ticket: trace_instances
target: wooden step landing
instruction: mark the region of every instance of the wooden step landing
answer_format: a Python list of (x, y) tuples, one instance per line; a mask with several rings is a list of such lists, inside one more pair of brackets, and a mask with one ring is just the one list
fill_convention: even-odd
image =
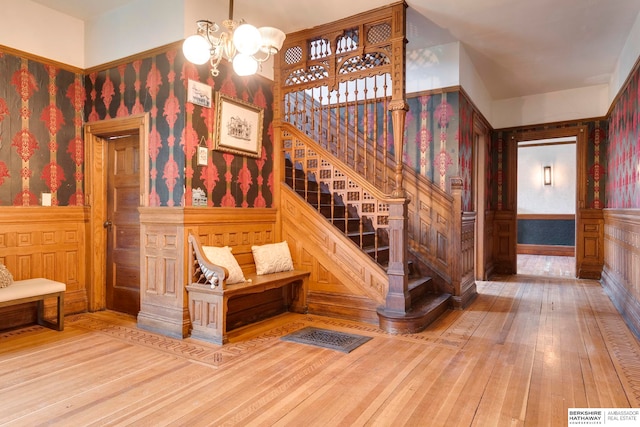
[(395, 334), (408, 333), (416, 333), (421, 331), (434, 321), (449, 308), (449, 300), (451, 295), (447, 293), (440, 294), (424, 294), (421, 299), (413, 303), (411, 309), (405, 313), (389, 311), (386, 311), (383, 306), (377, 310), (380, 328), (386, 332)]

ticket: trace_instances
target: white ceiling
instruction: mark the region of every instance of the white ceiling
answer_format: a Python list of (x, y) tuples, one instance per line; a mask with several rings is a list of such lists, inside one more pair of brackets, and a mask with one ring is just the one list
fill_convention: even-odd
[[(624, 44), (640, 11), (640, 0), (407, 0), (408, 6), (424, 17), (417, 27), (408, 23), (409, 40), (416, 36), (432, 46), (458, 40), (463, 44), (491, 95), (496, 100), (608, 83)], [(291, 32), (329, 22), (394, 1), (390, 0), (329, 0), (318, 2), (295, 0), (235, 0), (234, 8), (238, 17), (243, 9), (259, 9), (264, 21), (287, 32)], [(38, 3), (84, 20), (90, 19), (137, 0), (33, 0)], [(323, 5), (312, 12), (313, 5)]]

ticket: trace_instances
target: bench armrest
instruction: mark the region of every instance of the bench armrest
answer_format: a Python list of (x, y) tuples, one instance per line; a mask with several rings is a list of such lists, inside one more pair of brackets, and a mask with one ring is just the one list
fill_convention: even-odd
[(226, 280), (229, 274), (226, 268), (213, 263), (205, 256), (198, 238), (189, 232), (188, 240), (190, 248), (190, 254), (191, 258), (189, 268), (190, 279), (193, 283), (206, 284), (210, 285), (212, 289), (218, 287), (225, 290), (226, 284)]

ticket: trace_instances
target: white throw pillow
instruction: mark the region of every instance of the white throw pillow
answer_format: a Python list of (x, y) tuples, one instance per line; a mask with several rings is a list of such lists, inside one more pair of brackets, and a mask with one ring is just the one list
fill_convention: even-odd
[(9, 270), (8, 270), (4, 264), (0, 264), (0, 288), (2, 288), (10, 286), (13, 282), (13, 277)]
[(246, 281), (241, 268), (232, 253), (232, 249), (228, 246), (222, 247), (206, 246), (202, 246), (204, 254), (211, 263), (224, 267), (227, 269), (229, 275), (226, 281), (227, 284), (241, 283)]
[(252, 249), (254, 260), (256, 267), (256, 274), (259, 275), (293, 270), (293, 264), (292, 259), (288, 245), (286, 241), (278, 243), (261, 245), (262, 246), (252, 246)]

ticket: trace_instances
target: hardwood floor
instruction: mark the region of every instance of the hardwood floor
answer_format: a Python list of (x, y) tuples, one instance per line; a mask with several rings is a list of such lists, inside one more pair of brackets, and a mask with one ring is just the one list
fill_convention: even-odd
[[(518, 275), (478, 283), (479, 297), (465, 310), (447, 312), (420, 334), (391, 336), (372, 325), (312, 315), (286, 314), (232, 333), (230, 343), (222, 347), (191, 339), (177, 340), (136, 329), (134, 318), (111, 311), (67, 316), (63, 333), (36, 326), (0, 333), (0, 425), (23, 426), (171, 425), (386, 426), (566, 426), (568, 407), (640, 407), (640, 346), (596, 281)], [(280, 340), (281, 336), (307, 325), (370, 336), (371, 340), (348, 354)]]
[(549, 276), (566, 277), (571, 278), (575, 277), (575, 257), (571, 256), (557, 256), (537, 255), (517, 254), (517, 273), (523, 275)]

